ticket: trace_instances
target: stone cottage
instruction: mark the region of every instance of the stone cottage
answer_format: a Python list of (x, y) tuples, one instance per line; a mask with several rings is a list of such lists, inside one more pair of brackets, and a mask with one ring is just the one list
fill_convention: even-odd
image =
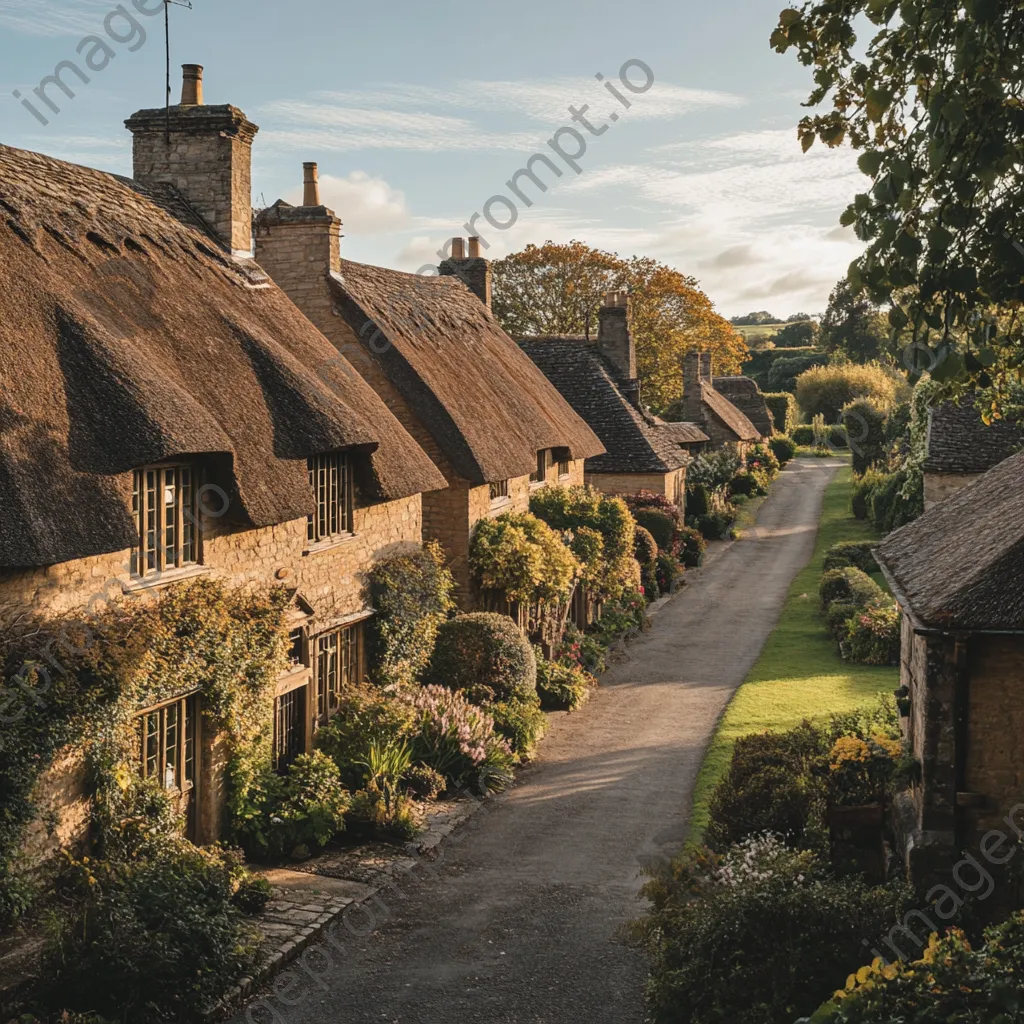
[[(256, 129), (236, 107), (202, 105), (200, 69), (188, 67), (181, 105), (137, 112), (126, 123), (134, 135), (135, 178), (129, 179), (0, 146), (0, 311), (0, 631), (28, 614), (85, 616), (111, 603), (144, 601), (183, 581), (205, 576), (245, 588), (288, 588), (293, 667), (279, 682), (275, 710), (275, 758), (281, 767), (306, 748), (314, 728), (331, 716), (341, 687), (363, 675), (363, 625), (372, 614), (364, 574), (377, 558), (422, 543), (421, 494), (444, 488), (444, 477), (378, 396), (250, 258), (250, 154)], [(179, 793), (188, 810), (192, 838), (204, 842), (219, 839), (223, 805), (223, 744), (205, 729), (195, 695), (183, 693), (157, 707), (138, 708), (140, 768)], [(69, 806), (63, 840), (84, 820), (80, 782), (54, 781)]]
[(747, 376), (734, 375), (732, 376), (715, 376), (712, 380), (712, 386), (717, 393), (723, 396), (735, 407), (747, 417), (762, 437), (769, 438), (775, 433), (774, 422), (761, 389), (753, 379)]
[(610, 292), (599, 311), (597, 338), (593, 343), (582, 337), (545, 337), (520, 339), (521, 347), (582, 418), (592, 427), (606, 451), (585, 460), (585, 482), (608, 494), (632, 494), (644, 489), (667, 497), (683, 511), (685, 506), (686, 468), (691, 459), (687, 446), (705, 444), (709, 437), (693, 424), (662, 425), (644, 409), (641, 400), (635, 349), (628, 322), (628, 298), (625, 292)]
[(491, 269), (472, 238), (467, 256), (463, 238), (455, 239), (438, 276), (410, 274), (340, 259), (341, 222), (334, 212), (320, 204), (316, 165), (307, 163), (304, 205), (298, 208), (279, 201), (257, 217), (256, 258), (260, 264), (356, 368), (434, 461), (448, 485), (423, 496), (423, 536), (439, 541), (449, 555), (462, 607), (475, 606), (468, 554), (475, 523), (486, 517), (527, 509), (531, 489), (550, 483), (583, 483), (583, 460), (604, 450), (599, 440), (498, 324), (491, 311)]
[[(921, 766), (921, 779), (896, 807), (900, 851), (912, 879), (923, 882), (948, 880), (950, 869), (963, 850), (986, 852), (997, 839), (993, 830), (1005, 831), (1014, 846), (1024, 827), (1024, 704), (1021, 700), (1024, 662), (1024, 457), (1016, 454), (885, 539), (875, 554), (902, 611), (901, 681), (909, 696), (909, 715), (904, 718), (904, 731)], [(1005, 822), (1017, 808), (1014, 825)]]
[[(683, 361), (683, 419), (696, 425), (710, 437), (709, 448), (713, 450), (729, 447), (741, 456), (748, 447), (771, 433), (771, 420), (766, 408), (763, 424), (764, 432), (755, 425), (747, 415), (716, 389), (711, 354), (692, 351), (685, 353)], [(738, 378), (716, 378), (722, 380), (733, 381)]]
[(1013, 454), (1024, 449), (1024, 424), (1003, 419), (984, 424), (973, 395), (967, 395), (958, 403), (947, 401), (929, 410), (926, 460), (923, 464), (925, 509), (929, 508), (953, 494)]

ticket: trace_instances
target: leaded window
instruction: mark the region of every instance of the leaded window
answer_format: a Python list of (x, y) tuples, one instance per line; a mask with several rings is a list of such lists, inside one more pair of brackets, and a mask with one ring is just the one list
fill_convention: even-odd
[(307, 518), (307, 541), (314, 543), (352, 532), (352, 468), (350, 458), (342, 453), (324, 454), (308, 459), (309, 482), (315, 501), (316, 511)]
[(197, 494), (194, 468), (188, 464), (147, 467), (134, 472), (132, 510), (137, 532), (138, 541), (131, 558), (132, 575), (144, 577), (198, 563)]
[(345, 688), (357, 684), (361, 677), (362, 637), (362, 625), (358, 623), (320, 635), (316, 640), (317, 659), (316, 666), (317, 712), (321, 720), (327, 720), (338, 707), (340, 695)]
[(182, 698), (142, 713), (137, 719), (137, 734), (139, 746), (142, 777), (157, 780), (164, 789), (186, 792), (194, 787), (196, 775), (196, 745), (197, 699), (194, 695)]

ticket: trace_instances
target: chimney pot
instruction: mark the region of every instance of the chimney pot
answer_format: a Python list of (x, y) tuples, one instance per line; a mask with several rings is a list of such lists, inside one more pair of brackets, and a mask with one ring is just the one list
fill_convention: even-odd
[(473, 236), (468, 239), (468, 255), (470, 259), (476, 259), (481, 257), (481, 253), (480, 238), (477, 236)]
[(203, 105), (203, 66), (194, 64), (186, 64), (182, 66), (183, 76), (181, 105)]
[(318, 166), (316, 162), (307, 162), (303, 164), (304, 170), (304, 192), (303, 207), (317, 207), (321, 206), (318, 173)]
[(463, 237), (457, 237), (452, 239), (451, 252), (451, 259), (460, 260), (465, 258), (464, 241)]

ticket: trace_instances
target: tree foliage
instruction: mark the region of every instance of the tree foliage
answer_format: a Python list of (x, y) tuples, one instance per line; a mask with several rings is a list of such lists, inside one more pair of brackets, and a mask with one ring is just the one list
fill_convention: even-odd
[(793, 348), (814, 347), (818, 344), (820, 331), (818, 323), (810, 318), (800, 320), (791, 320), (774, 336), (773, 341), (777, 348)]
[[(804, 117), (797, 129), (805, 151), (818, 139), (831, 148), (847, 142), (862, 153), (857, 164), (872, 184), (857, 196), (841, 217), (867, 245), (865, 253), (849, 267), (849, 284), (875, 303), (890, 303), (889, 326), (905, 335), (913, 365), (929, 367), (938, 380), (991, 387), (997, 405), (1021, 372), (1024, 287), (1024, 114), (1024, 10), (1019, 3), (1002, 0), (810, 0), (799, 9), (785, 9), (770, 42), (780, 54), (794, 47), (800, 62), (813, 69), (814, 85), (807, 106), (832, 108)], [(874, 32), (866, 44), (856, 34), (863, 22)]]
[(889, 349), (890, 330), (883, 312), (864, 294), (856, 291), (845, 276), (837, 284), (830, 295), (828, 307), (822, 321), (821, 338), (827, 351), (841, 353), (853, 362), (862, 363), (877, 359)]
[(720, 315), (694, 279), (649, 257), (622, 258), (575, 241), (565, 244), (532, 245), (494, 264), (494, 311), (505, 330), (513, 336), (578, 335), (596, 337), (599, 310), (607, 290), (628, 289), (631, 299), (630, 325), (637, 352), (638, 373), (642, 383), (644, 401), (660, 411), (682, 392), (681, 358), (685, 352), (694, 349), (711, 351), (718, 373), (738, 373), (749, 351), (741, 335)]

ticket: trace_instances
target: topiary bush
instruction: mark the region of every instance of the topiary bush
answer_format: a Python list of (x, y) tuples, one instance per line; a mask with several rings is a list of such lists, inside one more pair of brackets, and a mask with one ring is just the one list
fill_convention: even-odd
[(240, 977), (253, 975), (262, 960), (260, 933), (246, 921), (232, 899), (241, 865), (237, 858), (217, 849), (200, 849), (182, 841), (164, 844), (149, 857), (128, 863), (71, 861), (59, 888), (66, 915), (60, 919), (50, 941), (45, 964), (46, 985), (38, 991), (50, 1009), (96, 1012), (126, 1024), (202, 1020), (205, 1011)]
[(376, 614), (367, 622), (367, 642), (375, 679), (381, 685), (414, 681), (423, 673), (432, 651), (438, 626), (446, 619), (453, 606), (454, 580), (446, 565), (442, 549), (432, 541), (418, 551), (380, 560), (372, 567), (368, 575), (371, 598)]
[(831, 603), (825, 612), (825, 622), (828, 633), (837, 643), (841, 643), (847, 635), (847, 626), (850, 619), (854, 614), (862, 610), (861, 606), (851, 601), (837, 600)]
[(677, 524), (669, 514), (657, 509), (640, 509), (633, 514), (638, 526), (650, 534), (654, 540), (659, 551), (672, 552), (676, 534)]
[(895, 601), (878, 601), (866, 607), (858, 609), (847, 621), (845, 635), (839, 644), (843, 658), (856, 663), (874, 665), (900, 665), (901, 635), (899, 610)]
[(650, 565), (656, 561), (659, 549), (657, 542), (651, 532), (643, 526), (638, 525), (635, 530), (634, 549), (634, 556), (641, 567)]
[(797, 445), (791, 437), (783, 435), (778, 435), (771, 438), (768, 443), (769, 447), (781, 466), (784, 466), (795, 457), (797, 450)]
[(898, 882), (873, 888), (858, 877), (835, 878), (814, 852), (789, 850), (776, 836), (751, 837), (719, 854), (704, 850), (675, 860), (670, 870), (655, 877), (643, 890), (654, 906), (634, 931), (647, 942), (652, 961), (648, 995), (648, 1019), (657, 1024), (788, 1024), (799, 1014), (810, 1013), (833, 992), (836, 979), (861, 957), (866, 942), (869, 948), (888, 935), (893, 924), (913, 903), (913, 889)]
[(882, 597), (884, 593), (877, 583), (861, 570), (854, 567), (845, 567), (827, 571), (823, 574), (819, 587), (819, 595), (822, 607), (826, 609), (835, 601), (848, 601), (862, 607)]
[[(782, 836), (787, 843), (797, 848), (822, 847), (823, 833), (820, 811), (825, 788), (821, 777), (812, 773), (811, 768), (828, 750), (827, 739), (818, 728), (805, 721), (801, 726), (783, 733), (767, 732), (740, 737), (735, 743), (728, 770), (717, 785), (711, 800), (705, 841), (711, 848), (721, 850), (752, 835), (768, 832)], [(818, 812), (817, 820), (812, 820), (816, 808)]]
[(795, 444), (799, 446), (808, 447), (814, 444), (815, 440), (815, 433), (812, 424), (802, 424), (795, 427), (792, 432), (791, 436)]
[(878, 572), (879, 568), (873, 553), (878, 541), (845, 541), (831, 546), (827, 551), (823, 559), (823, 571), (852, 566), (860, 569), (866, 573)]
[(763, 397), (773, 421), (774, 429), (781, 435), (788, 435), (797, 423), (797, 416), (798, 410), (795, 398), (790, 391), (764, 393)]
[(427, 683), (455, 690), (465, 690), (480, 686), (489, 688), (500, 702), (517, 695), (528, 697), (536, 692), (536, 661), (532, 647), (510, 617), (491, 613), (473, 613), (459, 616), (444, 623), (438, 628), (436, 645), (426, 673)]

